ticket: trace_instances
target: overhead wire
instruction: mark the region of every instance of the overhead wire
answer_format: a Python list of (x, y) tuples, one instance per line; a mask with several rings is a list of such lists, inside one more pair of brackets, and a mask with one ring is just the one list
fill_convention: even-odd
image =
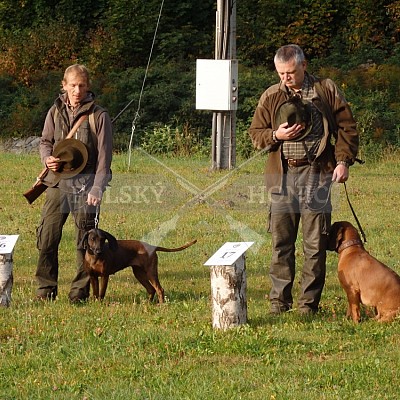
[[(140, 112), (142, 97), (143, 97), (144, 89), (149, 69), (152, 57), (154, 47), (156, 39), (162, 13), (164, 4), (164, 0), (162, 0), (161, 3), (157, 20), (157, 22), (153, 37), (152, 43), (148, 59), (144, 77), (142, 83), (141, 90), (139, 95), (138, 104), (132, 123), (131, 132), (128, 150), (128, 171), (129, 171), (131, 160), (132, 145), (135, 131), (136, 129), (136, 122), (140, 116), (139, 112)], [(134, 100), (133, 98), (117, 115), (113, 120), (113, 122), (131, 105)]]

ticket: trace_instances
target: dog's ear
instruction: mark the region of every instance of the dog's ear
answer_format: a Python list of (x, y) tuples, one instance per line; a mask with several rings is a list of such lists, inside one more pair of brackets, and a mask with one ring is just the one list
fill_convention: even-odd
[(344, 232), (344, 228), (342, 225), (338, 227), (336, 237), (335, 248), (336, 252), (338, 248), (339, 248), (343, 241)]
[(79, 244), (78, 249), (81, 250), (86, 250), (88, 246), (88, 241), (89, 231), (86, 231), (83, 236)]
[(103, 232), (105, 233), (105, 236), (108, 241), (110, 250), (115, 251), (118, 249), (118, 245), (117, 240), (114, 236), (107, 232)]
[(342, 224), (338, 222), (335, 222), (332, 226), (329, 232), (327, 250), (332, 251), (337, 251), (343, 240), (344, 228)]
[(340, 245), (343, 235), (343, 228), (341, 224), (337, 222), (335, 222), (331, 227), (329, 232), (327, 250), (332, 251), (336, 251)]

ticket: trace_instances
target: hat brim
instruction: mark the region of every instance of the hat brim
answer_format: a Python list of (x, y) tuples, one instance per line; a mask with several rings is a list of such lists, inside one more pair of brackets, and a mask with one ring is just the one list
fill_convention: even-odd
[[(66, 179), (73, 177), (80, 173), (85, 167), (87, 163), (88, 157), (88, 152), (85, 144), (80, 141), (76, 139), (70, 138), (72, 139), (65, 139), (57, 144), (53, 151), (53, 157), (60, 158), (63, 162), (63, 157), (65, 153), (68, 148), (73, 148), (75, 152), (79, 152), (79, 158), (80, 164), (73, 169), (66, 170), (62, 168), (58, 171), (50, 171), (52, 176), (54, 176), (55, 180)], [(51, 178), (51, 176), (48, 177)]]
[(299, 135), (289, 141), (293, 141), (295, 142), (304, 140), (309, 134), (311, 131), (311, 127), (309, 127), (302, 130)]
[(53, 155), (54, 157), (62, 159), (63, 154), (68, 147), (74, 148), (74, 150), (79, 152), (80, 164), (73, 169), (64, 170), (63, 167), (61, 170), (54, 172), (54, 175), (63, 179), (67, 179), (77, 175), (85, 168), (88, 158), (88, 152), (86, 147), (84, 143), (76, 139), (72, 138), (70, 139), (66, 139), (57, 144), (58, 145), (54, 148)]

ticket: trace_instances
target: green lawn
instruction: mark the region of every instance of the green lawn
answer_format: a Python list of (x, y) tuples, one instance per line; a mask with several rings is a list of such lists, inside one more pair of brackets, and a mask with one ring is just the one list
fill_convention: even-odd
[[(154, 244), (174, 247), (196, 238), (199, 242), (181, 253), (159, 253), (159, 275), (168, 301), (162, 306), (147, 303), (145, 291), (127, 269), (111, 277), (105, 301), (101, 303), (92, 301), (83, 306), (71, 306), (67, 300), (69, 285), (75, 271), (74, 254), (74, 225), (72, 219), (67, 222), (60, 251), (59, 298), (53, 303), (34, 303), (36, 261), (35, 232), (45, 195), (29, 206), (21, 194), (30, 187), (41, 169), (37, 155), (0, 154), (3, 176), (0, 197), (0, 234), (20, 234), (14, 254), (14, 281), (12, 307), (0, 310), (0, 399), (88, 399), (147, 399), (152, 400), (213, 399), (397, 399), (399, 384), (400, 336), (399, 319), (390, 324), (379, 324), (363, 315), (363, 322), (356, 326), (345, 318), (346, 298), (336, 276), (337, 255), (329, 252), (327, 278), (319, 315), (311, 319), (303, 319), (294, 311), (279, 317), (268, 316), (269, 305), (265, 297), (269, 291), (268, 264), (270, 256), (270, 236), (266, 233), (267, 199), (262, 190), (265, 154), (238, 165), (235, 171), (210, 172), (208, 159), (153, 158), (135, 151), (128, 171), (126, 154), (114, 156), (113, 180), (104, 200), (99, 227), (119, 238), (144, 239)], [(399, 217), (397, 206), (400, 202), (400, 166), (394, 154), (381, 163), (354, 165), (347, 186), (351, 200), (367, 236), (366, 249), (400, 274)], [(247, 253), (247, 286), (248, 324), (224, 332), (212, 329), (209, 269), (202, 264), (226, 241), (255, 241), (254, 245)], [(341, 184), (333, 187), (334, 220), (348, 220), (355, 224)], [(298, 245), (298, 263), (301, 270), (301, 236)]]

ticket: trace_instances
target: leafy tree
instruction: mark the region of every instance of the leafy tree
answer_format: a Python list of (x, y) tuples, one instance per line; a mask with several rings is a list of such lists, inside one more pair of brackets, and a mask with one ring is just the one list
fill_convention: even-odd
[(295, 43), (301, 46), (309, 59), (325, 57), (331, 49), (330, 41), (333, 35), (333, 31), (334, 27), (332, 22), (337, 11), (333, 0), (323, 0), (316, 2), (312, 0), (305, 0), (299, 3), (299, 8), (294, 16), (294, 20), (288, 24), (282, 35), (282, 39), (284, 43)]
[[(356, 55), (360, 54), (365, 62), (368, 58), (373, 59), (375, 54), (376, 61), (380, 60), (388, 54), (392, 45), (393, 31), (393, 27), (391, 17), (388, 8), (392, 2), (385, 0), (352, 0), (348, 9), (348, 13), (346, 19), (346, 25), (343, 31), (343, 39), (347, 45), (348, 52)], [(374, 48), (381, 51), (374, 54)]]
[(292, 16), (298, 7), (296, 3), (283, 0), (272, 0), (267, 2), (263, 1), (241, 1), (237, 3), (237, 53), (239, 61), (248, 66), (265, 65), (273, 66), (272, 59), (277, 48), (283, 44), (281, 37), (286, 25), (291, 21)]
[[(122, 144), (126, 142), (124, 135), (129, 134), (145, 76), (147, 76), (137, 122), (136, 143), (150, 139), (154, 133), (177, 132), (176, 137), (184, 140), (185, 150), (190, 137), (198, 137), (198, 143), (208, 140), (210, 126), (210, 113), (195, 110), (195, 59), (200, 58), (213, 58), (216, 0), (195, 1), (191, 0), (165, 2), (159, 19), (161, 0), (30, 0), (0, 0), (0, 121), (3, 135), (17, 135), (40, 134), (45, 114), (58, 92), (63, 70), (73, 62), (85, 63), (92, 72), (95, 92), (100, 103), (108, 108), (112, 116), (116, 115), (131, 101), (130, 106), (114, 124)], [(242, 0), (237, 3), (237, 57), (239, 61), (239, 106), (237, 117), (243, 148), (248, 152), (245, 128), (250, 122), (258, 97), (265, 87), (277, 80), (272, 58), (279, 46), (292, 42), (302, 45), (310, 62), (310, 68), (322, 76), (336, 77), (346, 88), (361, 122), (365, 137), (371, 138), (371, 144), (378, 136), (382, 142), (397, 136), (400, 117), (397, 111), (397, 66), (400, 62), (400, 0), (345, 0), (338, 2), (331, 0), (298, 0), (294, 2), (283, 0)], [(378, 98), (381, 106), (372, 110), (373, 104)], [(159, 21), (157, 36), (154, 32)]]
[[(79, 42), (79, 29), (76, 25), (72, 25), (50, 19), (47, 24), (42, 24), (34, 29), (26, 29), (16, 34), (9, 31), (0, 38), (1, 47), (4, 49), (0, 54), (0, 74), (7, 74), (13, 76), (17, 81), (29, 86), (35, 78), (35, 74), (45, 71), (60, 70), (66, 65), (76, 61), (77, 53), (76, 53)], [(55, 30), (59, 31), (58, 35), (54, 35)]]
[[(107, 6), (108, 0), (87, 0), (83, 1), (79, 0), (2, 0), (0, 3), (0, 30), (7, 30), (18, 31), (48, 23), (49, 20), (56, 20), (63, 21), (68, 24), (78, 25), (83, 33), (91, 29), (98, 21)], [(55, 30), (52, 34), (56, 35), (60, 32)]]
[[(102, 60), (102, 64), (114, 68), (122, 69), (130, 67), (145, 66), (148, 60), (160, 12), (160, 1), (151, 0), (144, 2), (140, 0), (114, 0), (98, 26), (95, 35), (91, 35), (95, 47), (96, 55)], [(165, 2), (160, 19), (155, 44), (153, 56), (161, 62), (173, 60), (177, 61), (193, 59), (205, 54), (211, 55), (212, 44), (212, 25), (214, 21), (213, 6), (213, 1), (209, 0), (201, 2), (192, 0), (187, 2), (173, 1)], [(209, 31), (205, 28), (209, 26)]]

